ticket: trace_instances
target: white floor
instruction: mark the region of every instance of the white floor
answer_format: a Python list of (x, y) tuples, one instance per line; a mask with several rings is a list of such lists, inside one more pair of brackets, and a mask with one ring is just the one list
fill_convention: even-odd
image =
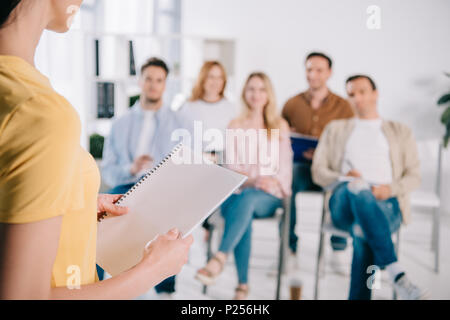
[[(411, 224), (401, 229), (400, 253), (399, 261), (405, 268), (411, 280), (430, 291), (432, 299), (450, 299), (450, 252), (449, 248), (450, 238), (450, 216), (442, 216), (440, 234), (440, 273), (436, 274), (434, 270), (434, 254), (431, 250), (431, 226), (432, 218), (431, 213), (415, 210)], [(295, 277), (303, 281), (302, 299), (313, 299), (314, 277), (319, 236), (318, 232), (320, 219), (322, 199), (319, 195), (309, 194), (297, 196), (298, 210), (298, 219), (297, 232), (300, 238), (298, 260), (299, 267), (297, 271), (289, 273), (283, 277), (281, 293), (282, 299), (289, 299), (289, 280)], [(277, 220), (257, 220), (253, 225), (253, 240), (251, 262), (249, 277), (250, 292), (249, 299), (274, 299), (276, 283), (275, 270), (278, 251), (278, 233)], [(193, 300), (214, 299), (220, 300), (232, 299), (237, 280), (234, 262), (230, 259), (216, 284), (208, 288), (207, 296), (202, 294), (202, 286), (194, 277), (196, 270), (203, 266), (206, 260), (206, 244), (203, 240), (204, 232), (202, 228), (198, 228), (194, 233), (195, 241), (191, 250), (190, 260), (177, 277), (176, 292), (173, 299)], [(331, 249), (327, 240), (325, 255), (325, 273), (320, 279), (320, 290), (319, 299), (347, 299), (349, 283), (349, 277), (336, 274), (330, 267), (329, 260)], [(382, 271), (381, 289), (374, 290), (373, 299), (392, 299), (392, 289), (387, 279), (387, 275)], [(345, 252), (344, 262), (348, 272), (351, 264), (352, 249), (351, 244)], [(153, 289), (139, 299), (159, 299)]]

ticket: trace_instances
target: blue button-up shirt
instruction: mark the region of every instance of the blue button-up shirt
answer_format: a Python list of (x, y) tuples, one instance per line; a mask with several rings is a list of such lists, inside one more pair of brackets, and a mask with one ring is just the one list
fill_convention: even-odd
[[(138, 101), (126, 114), (118, 119), (113, 123), (110, 135), (106, 138), (103, 152), (102, 171), (102, 177), (104, 181), (108, 186), (113, 187), (120, 185), (129, 184), (137, 182), (140, 177), (134, 176), (129, 172), (136, 156), (137, 149), (144, 117), (143, 111)], [(185, 118), (179, 113), (173, 111), (167, 106), (162, 106), (159, 110), (155, 112), (155, 131), (149, 147), (150, 153), (154, 160), (154, 165), (157, 165), (173, 148), (179, 141), (172, 141), (171, 136), (173, 131), (180, 128), (188, 129), (191, 133)]]

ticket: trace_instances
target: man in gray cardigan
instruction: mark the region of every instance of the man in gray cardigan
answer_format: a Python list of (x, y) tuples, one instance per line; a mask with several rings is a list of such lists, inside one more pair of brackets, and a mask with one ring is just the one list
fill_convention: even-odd
[(372, 272), (378, 268), (387, 270), (397, 293), (402, 299), (424, 299), (428, 297), (428, 292), (419, 288), (410, 281), (401, 265), (397, 261), (391, 234), (399, 229), (401, 222), (407, 224), (410, 220), (409, 193), (420, 185), (420, 167), (415, 140), (410, 129), (403, 124), (382, 119), (379, 115), (377, 109), (378, 92), (375, 83), (369, 76), (357, 75), (349, 78), (346, 83), (347, 93), (356, 113), (356, 118), (332, 121), (324, 130), (314, 156), (312, 167), (312, 177), (314, 182), (323, 187), (334, 186), (329, 203), (332, 223), (338, 228), (350, 232), (353, 239), (353, 256), (349, 299), (371, 299), (371, 289), (380, 284), (370, 282), (374, 278)]

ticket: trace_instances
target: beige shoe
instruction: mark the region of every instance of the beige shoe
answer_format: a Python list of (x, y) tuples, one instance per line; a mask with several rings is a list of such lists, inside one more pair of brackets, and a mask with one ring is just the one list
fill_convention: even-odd
[(211, 260), (215, 260), (218, 264), (219, 263), (220, 267), (218, 272), (214, 273), (208, 268), (206, 266), (198, 270), (195, 276), (195, 279), (199, 280), (201, 283), (207, 286), (211, 285), (215, 283), (218, 277), (222, 272), (224, 268), (225, 261), (223, 261), (219, 258), (217, 256), (213, 256), (208, 262), (207, 265)]
[(245, 288), (238, 286), (235, 290), (235, 295), (233, 299), (234, 300), (247, 300), (248, 294), (249, 294), (249, 290), (248, 286)]

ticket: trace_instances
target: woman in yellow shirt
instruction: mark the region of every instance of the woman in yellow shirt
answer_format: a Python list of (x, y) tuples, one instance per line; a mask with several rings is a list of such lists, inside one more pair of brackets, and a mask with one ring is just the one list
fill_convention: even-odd
[(96, 282), (95, 260), (96, 254), (97, 218), (105, 212), (115, 215), (125, 214), (128, 209), (113, 205), (121, 196), (98, 195), (100, 178), (98, 169), (91, 155), (80, 146), (80, 120), (73, 107), (52, 89), (49, 80), (34, 67), (34, 53), (44, 29), (63, 33), (69, 29), (74, 7), (80, 7), (82, 0), (2, 0), (0, 6), (0, 299), (129, 299), (141, 295), (166, 278), (179, 272), (186, 261), (192, 237), (181, 240), (176, 229), (155, 239), (145, 251), (142, 261), (136, 266), (120, 275), (101, 282)]

